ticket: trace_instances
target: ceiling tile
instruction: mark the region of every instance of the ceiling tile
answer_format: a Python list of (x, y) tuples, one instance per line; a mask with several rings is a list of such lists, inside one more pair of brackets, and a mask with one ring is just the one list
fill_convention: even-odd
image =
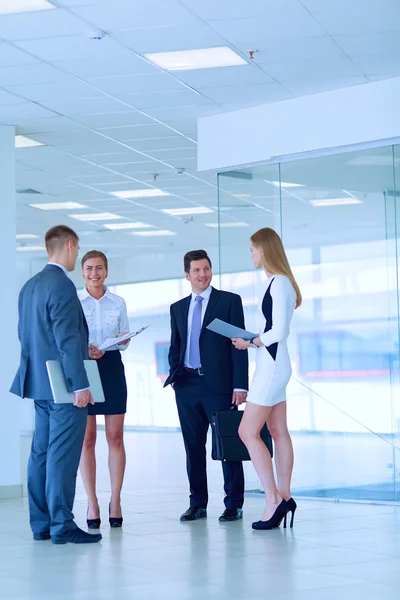
[(91, 86), (83, 82), (73, 79), (68, 81), (49, 83), (42, 83), (27, 85), (20, 85), (5, 87), (8, 91), (19, 95), (37, 102), (56, 100), (67, 98), (72, 99), (78, 98), (80, 99), (102, 97), (102, 92), (95, 89)]
[(267, 83), (273, 80), (261, 69), (255, 64), (249, 63), (248, 65), (219, 68), (205, 69), (176, 72), (178, 78), (192, 87), (198, 89), (205, 89), (209, 87), (218, 87), (226, 85), (243, 85)]
[(58, 113), (66, 115), (95, 115), (100, 113), (117, 112), (122, 111), (127, 112), (127, 106), (115, 99), (105, 96), (103, 97), (81, 99), (64, 99), (44, 101), (41, 102), (44, 106)]
[(323, 80), (341, 78), (354, 77), (358, 77), (362, 74), (358, 68), (346, 57), (340, 57), (326, 61), (318, 59), (312, 60), (292, 61), (272, 63), (268, 63), (263, 66), (270, 75), (280, 82), (292, 81), (316, 81), (319, 79)]
[[(27, 119), (44, 118), (54, 116), (53, 112), (37, 104), (31, 103), (26, 103), (22, 104), (11, 105), (4, 106), (0, 106), (0, 124), (11, 125), (17, 125), (21, 122)], [(1, 97), (1, 90), (0, 92), (0, 99)]]
[(354, 35), (342, 35), (334, 36), (335, 42), (350, 56), (356, 56), (373, 55), (381, 53), (386, 54), (394, 53), (399, 54), (400, 52), (400, 37), (399, 32), (387, 32), (383, 33), (374, 33)]
[(88, 81), (99, 88), (113, 95), (132, 94), (140, 94), (167, 91), (170, 90), (183, 90), (184, 88), (182, 84), (167, 73), (158, 72), (160, 73), (135, 75), (128, 77), (119, 77), (99, 78), (89, 79)]
[(36, 62), (39, 60), (36, 58), (31, 56), (25, 52), (7, 43), (0, 43), (0, 66), (9, 67), (9, 66), (31, 64)]
[(133, 53), (127, 50), (127, 54), (119, 56), (116, 60), (115, 57), (109, 57), (95, 58), (84, 60), (80, 59), (59, 61), (54, 62), (54, 66), (59, 68), (84, 79), (91, 78), (129, 76), (144, 73), (158, 73), (159, 69), (145, 60), (135, 57)]
[(35, 40), (19, 41), (15, 44), (22, 49), (46, 61), (54, 62), (63, 60), (68, 56), (69, 60), (76, 58), (86, 59), (116, 57), (126, 54), (126, 51), (118, 42), (107, 36), (103, 39), (98, 41), (91, 40), (85, 35), (76, 35), (72, 36), (61, 36)]
[(185, 26), (172, 24), (167, 26), (159, 27), (150, 27), (143, 29), (137, 29), (133, 31), (119, 31), (113, 33), (113, 37), (129, 48), (140, 54), (196, 49), (222, 46), (226, 44), (226, 40), (208, 25), (199, 21), (193, 20), (185, 23)]
[[(271, 62), (280, 62), (292, 60), (298, 61), (304, 59), (328, 59), (338, 57), (342, 57), (342, 52), (331, 38), (325, 35), (323, 36), (305, 38), (300, 35), (285, 39), (284, 44), (277, 44), (276, 39), (262, 38), (253, 40), (252, 44), (252, 48), (258, 51), (254, 54), (254, 64), (261, 64)], [(235, 46), (243, 53), (248, 53), (249, 43), (241, 43)]]
[(146, 2), (138, 2), (115, 0), (112, 2), (98, 3), (94, 6), (78, 7), (74, 9), (75, 14), (80, 15), (95, 25), (107, 31), (148, 28), (149, 24), (153, 27), (168, 25), (182, 24), (191, 19), (191, 13), (176, 0), (170, 0), (162, 2), (158, 0), (146, 0)]
[(204, 89), (204, 93), (213, 100), (218, 103), (237, 102), (251, 98), (259, 102), (259, 104), (283, 100), (289, 97), (288, 93), (282, 87), (275, 83), (267, 83), (263, 84), (242, 86), (231, 86), (211, 88)]
[(366, 83), (366, 79), (361, 76), (360, 77), (340, 78), (336, 79), (313, 81), (307, 81), (285, 82), (285, 87), (297, 97), (343, 88)]
[(360, 56), (352, 57), (352, 60), (359, 69), (367, 75), (372, 74), (390, 74), (391, 76), (400, 74), (400, 53), (398, 54), (380, 54), (373, 56)]
[[(33, 63), (35, 64), (23, 65), (16, 65), (8, 67), (0, 67), (0, 87), (13, 86), (21, 84), (40, 83), (66, 80), (70, 77), (52, 66), (44, 63)], [(1, 52), (1, 44), (0, 46), (0, 54)]]
[(137, 109), (146, 111), (148, 109), (182, 107), (207, 105), (213, 103), (208, 98), (194, 91), (183, 89), (183, 90), (156, 92), (152, 93), (127, 95), (120, 95), (119, 98), (126, 101), (130, 104), (134, 105)]
[(6, 105), (21, 104), (25, 102), (27, 101), (23, 98), (19, 97), (8, 91), (1, 89), (0, 90), (0, 105)]
[(211, 106), (187, 107), (176, 108), (156, 109), (150, 109), (145, 112), (150, 115), (161, 121), (167, 122), (176, 121), (182, 119), (195, 119), (215, 114), (221, 111), (220, 107), (216, 105)]
[(76, 130), (79, 129), (79, 124), (65, 117), (59, 117), (55, 117), (40, 119), (19, 120), (18, 133), (25, 134), (42, 133), (46, 133), (60, 131)]
[(153, 124), (147, 124), (134, 126), (101, 128), (100, 131), (116, 139), (123, 141), (142, 140), (142, 139), (153, 138), (170, 137), (177, 134), (166, 126), (155, 123)]
[(84, 114), (80, 115), (75, 114), (74, 117), (78, 122), (89, 127), (96, 129), (119, 128), (123, 128), (131, 126), (151, 124), (155, 121), (137, 111), (133, 110), (128, 111), (126, 105), (119, 103), (116, 105), (114, 100), (112, 106), (115, 111), (115, 106), (122, 108), (119, 112), (97, 112), (94, 114)]
[(289, 38), (296, 37), (314, 37), (323, 35), (324, 33), (320, 26), (316, 22), (305, 10), (302, 15), (295, 15), (291, 12), (287, 14), (275, 15), (270, 18), (253, 18), (229, 19), (212, 22), (213, 28), (233, 44), (242, 43), (246, 42), (252, 45), (252, 40), (257, 39), (273, 39), (280, 43)]
[(334, 3), (325, 1), (316, 3), (315, 0), (308, 3), (309, 8), (311, 5), (312, 14), (325, 31), (332, 35), (360, 34), (400, 31), (400, 5), (390, 0), (379, 0), (379, 2), (371, 0), (362, 1), (358, 0), (346, 3), (342, 0)]
[(63, 35), (71, 35), (88, 32), (88, 24), (66, 11), (59, 9), (54, 10), (39, 11), (2, 15), (0, 16), (0, 37), (6, 40), (15, 41), (49, 37), (49, 32), (62, 32)]
[(227, 15), (231, 18), (242, 18), (267, 15), (283, 10), (288, 11), (298, 7), (297, 0), (280, 0), (272, 3), (266, 0), (253, 0), (249, 3), (241, 2), (232, 2), (232, 0), (200, 0), (182, 0), (182, 3), (202, 18), (206, 20), (226, 19)]
[(197, 148), (179, 148), (177, 149), (170, 149), (154, 150), (148, 151), (148, 154), (153, 157), (165, 161), (185, 159), (193, 159), (197, 158)]

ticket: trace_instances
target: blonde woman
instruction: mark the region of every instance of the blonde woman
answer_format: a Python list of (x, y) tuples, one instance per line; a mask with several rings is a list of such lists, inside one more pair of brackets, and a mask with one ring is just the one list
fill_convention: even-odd
[[(301, 305), (302, 299), (300, 290), (295, 280), (285, 253), (281, 239), (273, 229), (263, 227), (251, 237), (251, 253), (255, 269), (264, 268), (268, 278), (265, 294), (259, 308), (266, 321), (264, 332), (249, 342), (238, 338), (231, 340), (236, 349), (245, 350), (251, 346), (257, 349), (256, 369), (247, 399), (246, 406), (239, 431), (239, 435), (248, 449), (252, 462), (264, 488), (266, 505), (262, 519), (252, 524), (253, 529), (262, 530), (269, 530), (279, 526), (283, 520), (285, 528), (288, 512), (292, 515), (290, 526), (293, 526), (296, 503), (291, 497), (290, 486), (293, 467), (293, 445), (287, 428), (286, 409), (286, 388), (291, 376), (291, 366), (287, 344), (291, 320), (295, 309)], [(275, 482), (271, 457), (259, 433), (266, 422), (274, 442), (275, 450), (275, 460), (278, 483)]]

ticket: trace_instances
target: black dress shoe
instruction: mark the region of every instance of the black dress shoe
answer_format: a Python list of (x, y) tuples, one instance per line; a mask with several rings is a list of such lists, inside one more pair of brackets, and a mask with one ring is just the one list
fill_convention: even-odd
[(205, 518), (207, 517), (207, 513), (206, 509), (198, 507), (190, 507), (186, 512), (181, 515), (180, 520), (180, 521), (184, 522), (185, 521), (193, 521), (198, 519)]
[(238, 508), (228, 507), (227, 507), (219, 518), (220, 523), (221, 522), (225, 522), (236, 521), (242, 519), (243, 515), (243, 510)]
[(102, 538), (102, 534), (90, 534), (84, 531), (79, 528), (77, 528), (60, 535), (56, 535), (51, 537), (53, 544), (59, 544), (72, 543), (79, 544), (94, 543), (99, 542)]
[(33, 539), (36, 541), (43, 541), (48, 540), (51, 538), (49, 530), (45, 532), (39, 532), (33, 533)]
[[(100, 517), (98, 518), (92, 519), (88, 519), (86, 520), (88, 529), (94, 530), (99, 529), (101, 524), (101, 520)], [(89, 511), (89, 507), (87, 510), (87, 515)]]

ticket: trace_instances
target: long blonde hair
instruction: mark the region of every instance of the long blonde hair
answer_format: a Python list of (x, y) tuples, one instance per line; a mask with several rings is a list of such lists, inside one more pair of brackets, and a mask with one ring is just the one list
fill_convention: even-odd
[(291, 282), (296, 293), (296, 309), (302, 304), (302, 296), (298, 285), (295, 279), (288, 261), (280, 236), (272, 228), (262, 228), (252, 235), (250, 239), (254, 246), (261, 252), (263, 265), (264, 269), (268, 272), (273, 274), (286, 276)]

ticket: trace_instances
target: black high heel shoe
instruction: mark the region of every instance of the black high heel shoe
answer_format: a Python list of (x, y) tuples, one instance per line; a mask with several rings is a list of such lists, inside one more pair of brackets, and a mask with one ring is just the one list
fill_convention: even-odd
[[(88, 529), (95, 530), (95, 529), (99, 529), (101, 524), (101, 521), (100, 516), (99, 518), (93, 519), (88, 519), (86, 520)], [(88, 508), (87, 513), (88, 515), (89, 509), (89, 508)]]
[(287, 505), (287, 501), (283, 500), (278, 506), (270, 519), (266, 521), (260, 520), (256, 522), (253, 522), (252, 527), (255, 530), (270, 530), (274, 528), (279, 527), (281, 523), (285, 518), (286, 521), (287, 511), (288, 513)]
[(287, 515), (290, 511), (291, 515), (290, 528), (293, 528), (295, 511), (296, 511), (297, 507), (297, 505), (293, 498), (290, 498), (286, 503), (287, 512), (284, 518), (284, 528), (286, 528), (287, 520)]
[(111, 528), (119, 528), (121, 527), (123, 522), (123, 518), (122, 516), (118, 518), (110, 516), (110, 510), (111, 502), (109, 505), (109, 523)]

